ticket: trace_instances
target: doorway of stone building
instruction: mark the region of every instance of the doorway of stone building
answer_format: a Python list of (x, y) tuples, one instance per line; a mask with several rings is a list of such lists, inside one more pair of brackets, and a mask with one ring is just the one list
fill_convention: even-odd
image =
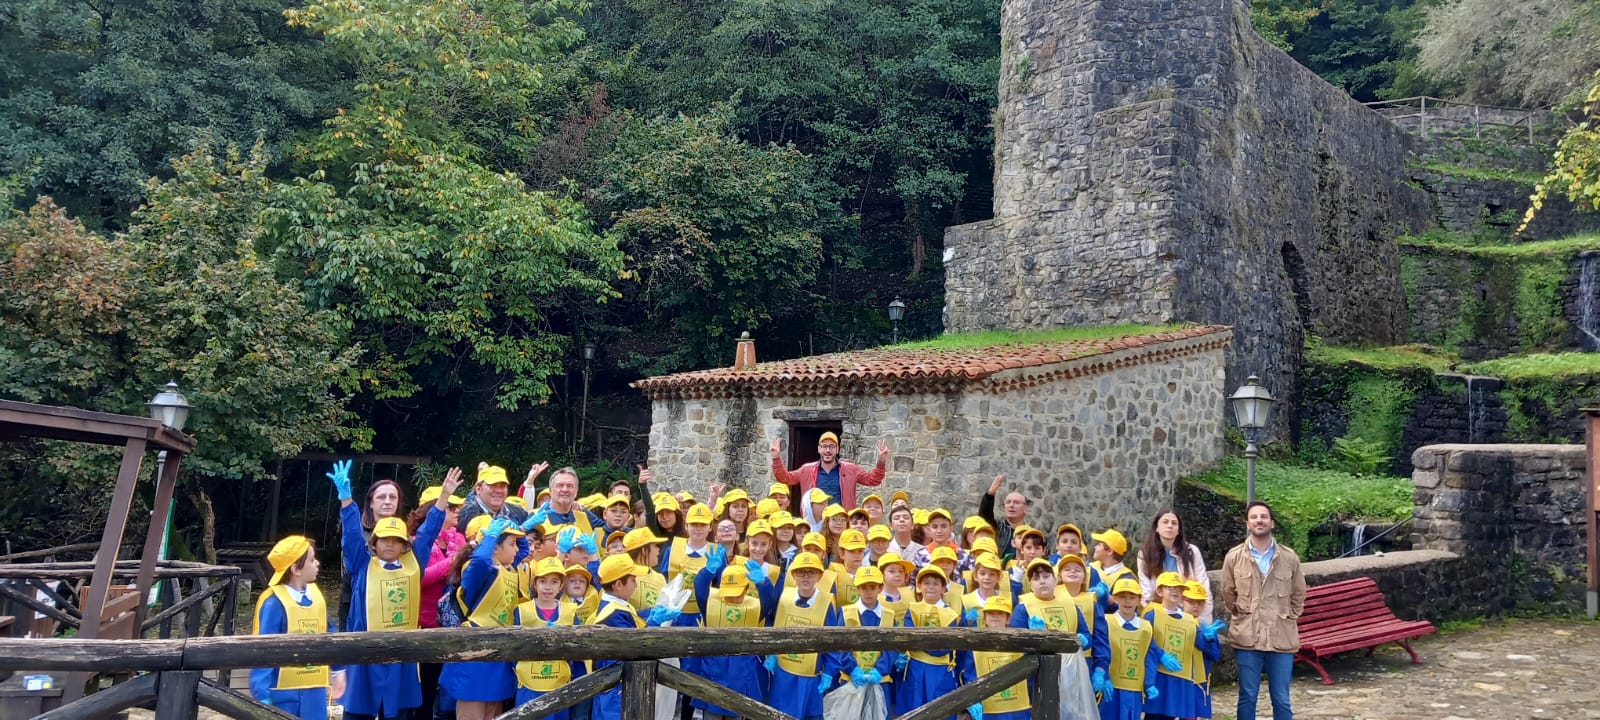
[(830, 431), (838, 435), (842, 435), (842, 423), (835, 421), (806, 421), (790, 420), (788, 424), (788, 467), (792, 469), (797, 468), (806, 463), (817, 461), (819, 457), (817, 447), (820, 437), (825, 433)]

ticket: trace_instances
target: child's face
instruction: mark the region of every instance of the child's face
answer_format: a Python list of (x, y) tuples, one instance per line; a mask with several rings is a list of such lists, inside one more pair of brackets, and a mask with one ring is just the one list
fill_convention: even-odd
[(747, 549), (750, 557), (754, 558), (767, 559), (767, 554), (770, 548), (771, 542), (771, 538), (764, 534), (758, 534), (748, 538), (747, 543)]
[(1053, 572), (1046, 572), (1041, 569), (1029, 575), (1029, 587), (1036, 596), (1042, 599), (1053, 599), (1056, 580)]
[(381, 560), (388, 562), (396, 562), (407, 548), (409, 544), (397, 538), (389, 537), (384, 537), (374, 540), (374, 554)]
[(320, 568), (320, 561), (317, 559), (314, 548), (308, 550), (303, 564), (298, 570), (291, 568), (290, 572), (286, 574), (301, 582), (306, 583), (316, 582)]
[(608, 543), (606, 549), (609, 554), (620, 554), (626, 552), (623, 539), (619, 538)]
[(1182, 599), (1182, 587), (1167, 586), (1159, 589), (1159, 595), (1164, 605), (1169, 608), (1177, 608), (1181, 607)]
[(1019, 554), (1021, 558), (1021, 562), (1025, 562), (1045, 556), (1045, 547), (1041, 539), (1036, 536), (1031, 535), (1024, 540), (1019, 549)]
[(688, 523), (686, 526), (686, 532), (690, 540), (697, 544), (704, 543), (709, 535), (710, 531), (710, 525), (705, 523)]
[(659, 564), (662, 546), (658, 544), (653, 544), (645, 547), (641, 553), (638, 562), (641, 564), (652, 568)]
[(951, 522), (941, 516), (930, 519), (927, 527), (928, 533), (933, 541), (937, 543), (945, 543), (949, 541), (952, 528)]
[(1100, 562), (1104, 565), (1114, 563), (1114, 557), (1109, 548), (1103, 542), (1095, 541), (1093, 553), (1095, 560)]
[(728, 509), (728, 518), (737, 523), (743, 523), (748, 517), (750, 506), (749, 502), (744, 500), (740, 500), (729, 504)]
[(556, 599), (562, 591), (564, 580), (563, 576), (551, 574), (539, 577), (535, 581), (535, 591), (539, 599), (546, 601)]
[(731, 520), (725, 520), (718, 524), (716, 532), (716, 542), (720, 544), (723, 543), (734, 543), (738, 541), (738, 526)]
[(883, 520), (883, 513), (884, 509), (882, 503), (877, 500), (869, 500), (863, 506), (868, 515), (869, 521), (869, 525), (881, 524)]
[(918, 581), (918, 586), (921, 591), (922, 601), (931, 604), (943, 599), (946, 589), (946, 582), (935, 575), (927, 575)]
[(810, 568), (804, 568), (791, 573), (801, 594), (808, 596), (814, 589), (822, 574), (821, 572)]
[(875, 558), (879, 557), (888, 552), (889, 540), (886, 539), (870, 540), (868, 544)]
[(495, 563), (501, 565), (510, 565), (515, 562), (518, 546), (515, 535), (506, 534), (500, 537), (496, 545), (493, 557)]
[(570, 597), (576, 599), (581, 599), (585, 596), (590, 585), (589, 581), (580, 575), (574, 574), (565, 577), (564, 584), (566, 594)]
[(848, 524), (851, 529), (855, 529), (864, 533), (870, 528), (871, 524), (870, 518), (860, 515), (856, 515), (848, 519)]
[(865, 583), (856, 587), (860, 599), (866, 606), (871, 607), (877, 604), (878, 600), (883, 588), (882, 584), (874, 583)]
[(852, 550), (848, 549), (841, 552), (841, 559), (847, 568), (854, 569), (860, 566), (864, 558), (865, 550)]
[(1141, 599), (1138, 594), (1125, 592), (1114, 595), (1113, 598), (1119, 610), (1124, 617), (1131, 617), (1137, 613)]
[(981, 588), (987, 591), (994, 591), (998, 586), (1001, 574), (989, 567), (979, 567), (975, 570), (974, 577), (977, 585)]
[(885, 584), (890, 588), (899, 588), (904, 586), (906, 582), (906, 573), (902, 565), (897, 564), (885, 565), (882, 569), (885, 579)]
[(666, 531), (670, 531), (675, 528), (677, 520), (677, 514), (671, 510), (661, 510), (656, 513), (657, 523)]
[(840, 515), (835, 515), (827, 519), (826, 525), (830, 533), (834, 535), (841, 534), (847, 527), (847, 518)]
[(890, 519), (890, 525), (892, 530), (899, 533), (909, 533), (913, 528), (913, 517), (909, 510), (900, 509), (891, 514)]
[(541, 538), (541, 540), (533, 547), (533, 554), (536, 559), (540, 559), (557, 556), (559, 550), (557, 540), (555, 534), (551, 534)]
[(1057, 553), (1061, 555), (1074, 554), (1081, 554), (1082, 544), (1081, 537), (1070, 531), (1059, 534), (1057, 542)]
[(610, 593), (614, 596), (623, 600), (629, 600), (634, 593), (637, 587), (637, 578), (630, 575), (613, 583)]
[(1187, 597), (1183, 597), (1181, 602), (1183, 611), (1187, 614), (1194, 616), (1198, 616), (1203, 612), (1205, 601), (1201, 600), (1195, 600)]
[(609, 529), (620, 529), (626, 524), (630, 514), (628, 506), (619, 503), (605, 508), (603, 519)]
[(1075, 563), (1067, 563), (1062, 565), (1059, 573), (1062, 584), (1067, 586), (1075, 591), (1081, 590), (1085, 574), (1083, 567)]
[(1005, 628), (1009, 623), (1009, 617), (1004, 613), (993, 611), (985, 611), (983, 615), (984, 626), (991, 628)]
[(821, 517), (825, 511), (828, 503), (822, 502), (820, 503), (814, 502), (810, 503), (811, 509), (811, 516), (814, 518)]
[(794, 537), (795, 531), (792, 525), (775, 528), (775, 535), (778, 541), (784, 544), (792, 543)]
[(957, 565), (956, 562), (946, 559), (942, 559), (933, 563), (946, 573), (947, 577), (953, 577)]
[(574, 546), (566, 555), (562, 564), (569, 566), (576, 565), (582, 566), (587, 564), (591, 558), (587, 550), (579, 546)]

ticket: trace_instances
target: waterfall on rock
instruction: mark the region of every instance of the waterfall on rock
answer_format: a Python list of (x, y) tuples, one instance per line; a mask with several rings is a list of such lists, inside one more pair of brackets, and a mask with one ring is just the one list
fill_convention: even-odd
[(1589, 253), (1582, 256), (1578, 290), (1580, 311), (1578, 327), (1582, 336), (1579, 340), (1583, 349), (1589, 351), (1600, 351), (1600, 296), (1600, 267), (1600, 253)]

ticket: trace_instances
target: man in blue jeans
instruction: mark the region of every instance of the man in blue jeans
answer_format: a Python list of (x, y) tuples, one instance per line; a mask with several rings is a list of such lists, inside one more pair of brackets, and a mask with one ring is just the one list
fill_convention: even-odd
[(1306, 596), (1306, 585), (1296, 553), (1290, 548), (1277, 544), (1273, 536), (1275, 525), (1270, 507), (1262, 501), (1253, 501), (1246, 507), (1248, 539), (1227, 553), (1222, 566), (1221, 597), (1230, 616), (1227, 642), (1235, 649), (1239, 675), (1237, 717), (1241, 720), (1255, 719), (1262, 673), (1267, 677), (1274, 720), (1292, 720), (1289, 691), (1294, 655), (1299, 648), (1297, 621), (1303, 610)]

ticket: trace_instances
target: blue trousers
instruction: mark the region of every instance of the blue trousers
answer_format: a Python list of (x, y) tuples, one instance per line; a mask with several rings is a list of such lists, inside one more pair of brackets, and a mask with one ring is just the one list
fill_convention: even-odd
[(1290, 704), (1290, 686), (1293, 664), (1293, 654), (1286, 652), (1273, 652), (1240, 649), (1235, 652), (1239, 674), (1237, 718), (1256, 718), (1258, 696), (1260, 691), (1261, 675), (1266, 674), (1274, 720), (1292, 720), (1293, 716)]

